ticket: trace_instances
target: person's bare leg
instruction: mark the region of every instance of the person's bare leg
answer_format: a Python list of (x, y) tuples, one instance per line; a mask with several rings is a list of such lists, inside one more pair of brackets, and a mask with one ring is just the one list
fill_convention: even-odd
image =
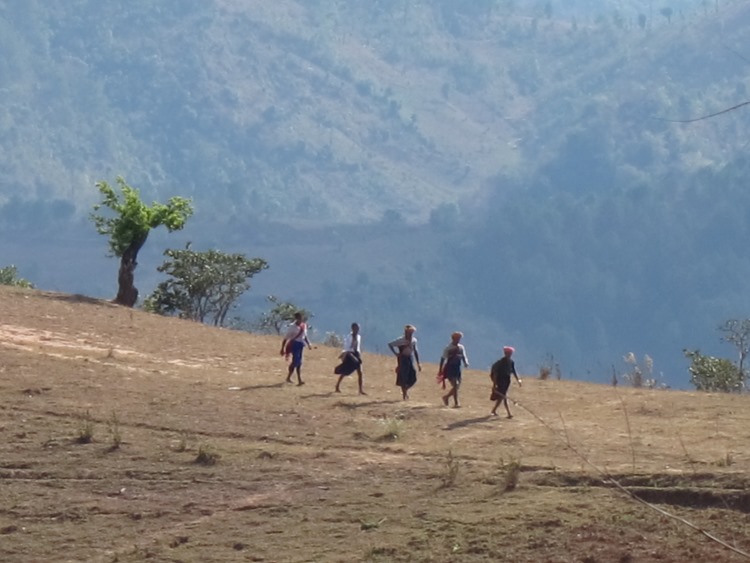
[(304, 384), (304, 381), (302, 381), (301, 374), (301, 368), (302, 367), (298, 366), (296, 368), (297, 379), (298, 381), (297, 385), (300, 386)]
[(340, 393), (340, 385), (344, 378), (344, 376), (342, 375), (340, 375), (335, 387), (335, 392)]
[(292, 383), (292, 376), (295, 368), (294, 364), (290, 364), (288, 370), (288, 374), (286, 380), (287, 383)]
[(496, 416), (497, 416), (497, 409), (502, 401), (503, 400), (502, 398), (497, 400), (496, 400), (495, 404), (491, 411), (491, 415)]
[(457, 404), (457, 385), (453, 381), (449, 380), (451, 388), (447, 394), (443, 396), (443, 402), (445, 406), (448, 406), (450, 398), (453, 397), (454, 401), (454, 404)]
[(507, 418), (513, 418), (509, 408), (508, 403), (507, 397), (506, 396), (503, 400), (504, 405), (507, 412)]
[(358, 378), (359, 394), (362, 395), (366, 395), (366, 394), (363, 388), (363, 373), (361, 369), (357, 369)]

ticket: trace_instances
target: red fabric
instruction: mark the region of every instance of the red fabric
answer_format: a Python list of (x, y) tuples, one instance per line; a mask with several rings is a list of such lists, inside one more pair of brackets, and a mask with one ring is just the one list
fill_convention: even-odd
[(285, 346), (284, 356), (287, 361), (291, 355), (292, 351), (292, 343), (303, 334), (306, 327), (305, 323), (302, 323), (299, 328), (300, 329), (296, 336), (292, 339), (288, 341)]
[(438, 384), (442, 385), (443, 390), (444, 389), (446, 388), (445, 377), (442, 371), (443, 370), (439, 371), (437, 375), (436, 380)]

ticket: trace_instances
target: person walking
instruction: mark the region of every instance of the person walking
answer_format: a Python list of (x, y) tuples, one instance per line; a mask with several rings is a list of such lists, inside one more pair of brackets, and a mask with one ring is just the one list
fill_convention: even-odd
[(412, 325), (405, 325), (403, 336), (388, 343), (388, 347), (397, 358), (396, 377), (396, 385), (401, 388), (403, 401), (409, 399), (408, 390), (415, 385), (417, 378), (417, 370), (421, 371), (421, 366), (417, 344), (417, 339), (414, 335), (416, 328)]
[(357, 322), (351, 324), (351, 332), (345, 340), (343, 351), (340, 355), (341, 363), (334, 368), (334, 373), (339, 375), (335, 388), (335, 392), (340, 393), (340, 386), (344, 378), (356, 371), (358, 376), (359, 395), (366, 395), (363, 388), (363, 377), (361, 353), (361, 343), (360, 326)]
[(442, 397), (444, 405), (448, 407), (451, 397), (453, 398), (454, 408), (459, 408), (459, 404), (458, 391), (461, 384), (462, 372), (462, 367), (469, 367), (469, 364), (464, 345), (460, 343), (463, 334), (457, 331), (451, 334), (451, 343), (444, 348), (439, 364), (438, 377), (439, 381), (443, 382), (447, 380), (451, 386), (449, 392)]
[(298, 384), (296, 385), (300, 386), (304, 384), (301, 375), (303, 352), (306, 345), (310, 350), (312, 347), (307, 335), (307, 326), (304, 318), (301, 312), (294, 313), (294, 322), (290, 324), (281, 345), (281, 349), (280, 354), (288, 360), (291, 358), (288, 368), (287, 383), (292, 383), (292, 375), (296, 372)]
[(492, 393), (490, 399), (495, 402), (490, 414), (497, 417), (497, 408), (503, 403), (507, 413), (507, 418), (513, 418), (508, 405), (507, 395), (511, 382), (511, 374), (515, 379), (520, 387), (522, 383), (516, 371), (514, 360), (511, 358), (515, 350), (512, 346), (503, 346), (504, 356), (492, 365), (490, 375), (493, 384)]

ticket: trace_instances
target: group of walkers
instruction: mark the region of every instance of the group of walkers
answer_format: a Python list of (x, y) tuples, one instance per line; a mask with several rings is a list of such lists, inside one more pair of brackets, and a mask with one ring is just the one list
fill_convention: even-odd
[[(459, 407), (459, 391), (462, 379), (462, 369), (470, 366), (464, 345), (460, 343), (463, 335), (460, 331), (451, 334), (451, 342), (444, 348), (439, 364), (437, 380), (445, 390), (448, 382), (450, 389), (442, 397), (443, 405), (448, 406)], [(402, 336), (388, 343), (389, 350), (396, 356), (397, 362), (395, 370), (397, 386), (401, 389), (403, 401), (409, 399), (408, 392), (417, 382), (417, 375), (422, 369), (415, 333), (417, 328), (412, 325), (406, 325)], [(302, 313), (295, 313), (294, 321), (288, 328), (281, 345), (281, 354), (289, 360), (287, 382), (292, 384), (292, 377), (296, 373), (297, 385), (304, 385), (301, 375), (302, 358), (305, 347), (312, 348), (307, 335), (307, 327)], [(490, 400), (495, 402), (490, 415), (497, 416), (497, 410), (503, 403), (508, 418), (513, 418), (506, 398), (513, 376), (520, 387), (521, 381), (516, 371), (512, 356), (515, 350), (510, 346), (503, 346), (503, 357), (493, 363), (490, 372), (492, 387)], [(364, 395), (360, 327), (357, 323), (352, 323), (350, 334), (346, 337), (340, 357), (340, 363), (333, 369), (338, 378), (335, 385), (335, 392), (340, 392), (343, 379), (357, 372), (359, 394)]]

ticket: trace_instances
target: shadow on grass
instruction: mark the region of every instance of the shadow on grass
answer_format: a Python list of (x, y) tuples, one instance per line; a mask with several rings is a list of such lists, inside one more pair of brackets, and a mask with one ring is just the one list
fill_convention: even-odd
[(255, 390), (266, 389), (281, 388), (285, 386), (284, 381), (279, 383), (269, 384), (255, 385), (242, 387), (236, 390), (241, 391), (250, 391)]
[(305, 395), (300, 396), (300, 399), (319, 398), (331, 397), (335, 394), (332, 390), (331, 392), (327, 392), (317, 393)]
[(466, 427), (475, 424), (477, 424), (488, 421), (494, 418), (496, 418), (489, 415), (485, 415), (485, 416), (457, 421), (447, 425), (444, 429), (448, 431)]
[(398, 404), (404, 402), (400, 400), (384, 400), (380, 401), (374, 400), (358, 403), (351, 403), (344, 401), (339, 401), (332, 406), (353, 410), (360, 408), (374, 406), (378, 405), (393, 404)]
[(72, 294), (48, 292), (41, 292), (39, 295), (44, 298), (59, 301), (75, 303), (84, 303), (100, 305), (105, 305), (113, 307), (120, 307), (120, 306), (107, 299), (96, 298), (79, 294)]

